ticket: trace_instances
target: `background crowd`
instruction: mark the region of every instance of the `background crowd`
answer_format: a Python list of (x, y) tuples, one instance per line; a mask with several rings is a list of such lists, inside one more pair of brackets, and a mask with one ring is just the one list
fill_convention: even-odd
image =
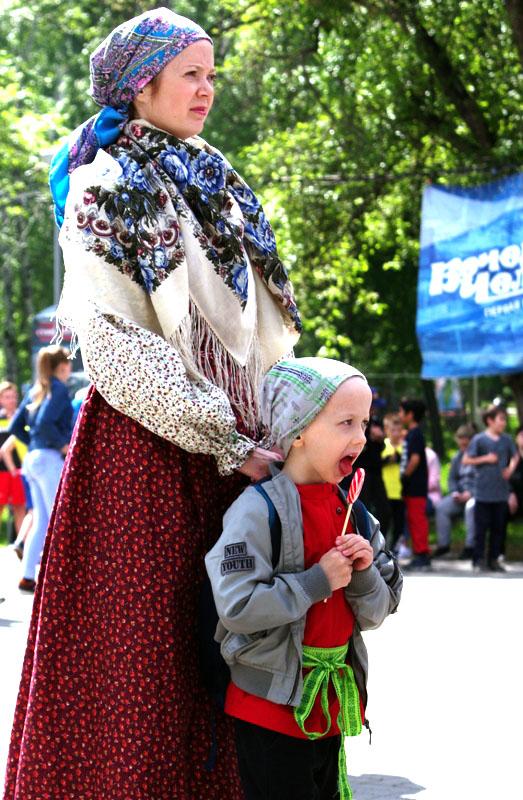
[[(480, 431), (474, 424), (462, 424), (455, 433), (457, 449), (450, 463), (447, 480), (447, 491), (443, 494), (440, 461), (437, 454), (426, 442), (421, 426), (425, 411), (425, 404), (418, 399), (404, 398), (395, 413), (374, 414), (367, 429), (367, 443), (358, 463), (367, 472), (361, 498), (380, 521), (390, 547), (400, 558), (413, 556), (406, 569), (431, 569), (431, 559), (452, 556), (452, 528), (458, 520), (463, 519), (465, 531), (464, 545), (456, 554), (458, 558), (471, 561), (474, 571), (504, 571), (508, 523), (523, 512), (523, 425), (516, 430), (514, 438), (506, 433), (507, 413), (502, 405), (491, 405), (483, 413), (484, 430)], [(436, 541), (432, 549), (429, 544), (431, 521)]]
[[(475, 571), (503, 572), (509, 522), (523, 514), (523, 425), (517, 429), (513, 438), (506, 433), (507, 413), (502, 405), (491, 405), (483, 414), (484, 430), (480, 432), (475, 424), (462, 424), (455, 433), (457, 449), (450, 462), (444, 493), (440, 458), (426, 442), (421, 426), (425, 412), (424, 402), (413, 398), (404, 398), (396, 411), (383, 414), (383, 402), (376, 404), (366, 434), (367, 442), (357, 464), (366, 470), (361, 499), (379, 520), (390, 548), (400, 558), (409, 560), (405, 569), (430, 570), (432, 559), (456, 557), (471, 562)], [(51, 346), (41, 349), (37, 363), (37, 378), (20, 404), (17, 385), (7, 380), (0, 383), (0, 515), (7, 506), (11, 511), (10, 530), (11, 547), (21, 561), (20, 591), (34, 592), (43, 543), (73, 427), (85, 390), (70, 400), (66, 386), (71, 370), (66, 349)], [(452, 547), (453, 530), (461, 519), (465, 530), (464, 543), (457, 549)], [(434, 543), (431, 547), (428, 541), (432, 527)]]
[(5, 380), (0, 386), (0, 510), (7, 505), (12, 508), (16, 539), (11, 546), (21, 562), (20, 590), (33, 593), (35, 589), (37, 574), (47, 529), (72, 431), (73, 407), (67, 388), (67, 381), (71, 373), (71, 364), (66, 350), (57, 345), (40, 349), (36, 366), (37, 378), (19, 405), (16, 385)]

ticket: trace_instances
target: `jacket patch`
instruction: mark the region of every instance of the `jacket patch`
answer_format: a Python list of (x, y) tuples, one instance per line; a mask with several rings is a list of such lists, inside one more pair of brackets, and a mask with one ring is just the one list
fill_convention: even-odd
[(224, 546), (224, 558), (226, 559), (235, 557), (240, 556), (247, 556), (247, 547), (246, 542), (240, 542)]
[(248, 571), (254, 571), (255, 567), (255, 557), (248, 555), (246, 542), (240, 542), (224, 546), (224, 559), (221, 563), (221, 574), (224, 575), (235, 572)]

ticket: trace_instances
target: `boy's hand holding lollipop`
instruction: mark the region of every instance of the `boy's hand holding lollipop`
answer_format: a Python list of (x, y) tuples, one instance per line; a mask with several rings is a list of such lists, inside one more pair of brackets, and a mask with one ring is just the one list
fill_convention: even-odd
[(371, 545), (365, 538), (355, 533), (345, 534), (353, 504), (360, 494), (365, 478), (365, 471), (361, 468), (356, 470), (350, 485), (347, 497), (347, 511), (342, 533), (335, 541), (337, 550), (344, 556), (351, 561), (354, 570), (359, 571), (366, 569), (373, 563), (373, 553)]

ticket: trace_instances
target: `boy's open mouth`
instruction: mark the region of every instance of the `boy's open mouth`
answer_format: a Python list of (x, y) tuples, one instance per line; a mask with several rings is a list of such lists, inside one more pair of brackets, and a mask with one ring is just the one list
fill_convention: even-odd
[(349, 475), (352, 471), (354, 460), (353, 456), (347, 456), (342, 458), (339, 463), (340, 467), (340, 471), (345, 475)]

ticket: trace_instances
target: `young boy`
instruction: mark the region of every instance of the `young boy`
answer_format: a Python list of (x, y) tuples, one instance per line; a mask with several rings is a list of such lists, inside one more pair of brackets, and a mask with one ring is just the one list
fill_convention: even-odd
[(384, 442), (385, 446), (381, 454), (382, 462), (382, 474), (392, 517), (392, 530), (387, 533), (388, 544), (391, 550), (395, 552), (405, 528), (405, 508), (402, 496), (402, 491), (400, 471), (400, 465), (403, 441), (403, 428), (398, 414), (391, 414), (384, 416), (384, 426), (386, 437)]
[[(474, 552), (472, 562), (474, 571), (479, 571), (485, 568), (492, 571), (504, 571), (504, 566), (497, 560), (502, 548), (508, 509), (507, 503), (510, 491), (509, 479), (517, 465), (518, 460), (516, 448), (511, 438), (504, 433), (507, 422), (506, 412), (502, 407), (494, 405), (489, 407), (483, 415), (483, 420), (486, 427), (485, 431), (473, 437), (467, 452), (463, 457), (463, 463), (476, 467), (474, 490), (475, 503), (474, 510), (475, 536)], [(484, 562), (487, 531), (490, 531), (487, 560)]]
[[(358, 734), (365, 719), (367, 658), (360, 630), (379, 626), (387, 615), (397, 610), (403, 580), (394, 559), (386, 552), (377, 521), (360, 505), (357, 523), (354, 511), (346, 534), (341, 536), (347, 507), (337, 484), (350, 473), (364, 444), (371, 397), (366, 378), (354, 368), (331, 359), (305, 358), (281, 361), (264, 378), (261, 401), (262, 420), (285, 458), (282, 468), (272, 467), (273, 476), (261, 484), (266, 496), (249, 486), (225, 514), (223, 535), (205, 559), (219, 617), (216, 637), (232, 674), (224, 711), (234, 717), (241, 779), (247, 800), (326, 800), (336, 796), (338, 784), (342, 800), (350, 797), (342, 736)], [(280, 558), (273, 568), (269, 503), (273, 504), (281, 524)]]
[(426, 511), (428, 488), (428, 473), (425, 449), (425, 440), (419, 425), (425, 413), (425, 406), (423, 402), (417, 399), (405, 398), (399, 404), (399, 419), (407, 428), (407, 433), (403, 445), (401, 467), (400, 467), (407, 522), (412, 541), (413, 553), (413, 558), (406, 568), (412, 570), (429, 570), (431, 566), (429, 550), (429, 525)]

